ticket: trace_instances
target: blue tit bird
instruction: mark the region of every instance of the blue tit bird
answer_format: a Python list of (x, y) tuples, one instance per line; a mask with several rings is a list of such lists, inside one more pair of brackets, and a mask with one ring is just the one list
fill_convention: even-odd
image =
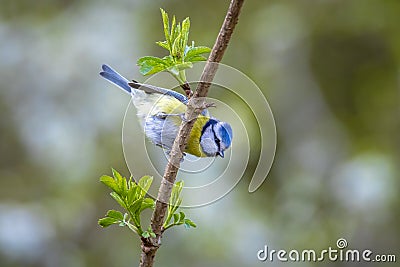
[[(135, 81), (129, 81), (107, 65), (103, 65), (100, 75), (123, 90), (125, 92), (131, 95), (133, 104), (136, 108), (139, 121), (144, 130), (146, 136), (155, 144), (169, 150), (171, 149), (179, 129), (183, 116), (186, 111), (188, 101), (187, 97), (175, 91), (146, 84), (142, 84)], [(229, 148), (231, 144), (233, 135), (231, 126), (226, 122), (222, 122), (215, 118), (209, 116), (208, 111), (206, 110), (199, 115), (197, 120), (194, 125), (189, 137), (185, 152), (198, 157), (214, 157), (219, 156), (223, 158), (225, 150)]]

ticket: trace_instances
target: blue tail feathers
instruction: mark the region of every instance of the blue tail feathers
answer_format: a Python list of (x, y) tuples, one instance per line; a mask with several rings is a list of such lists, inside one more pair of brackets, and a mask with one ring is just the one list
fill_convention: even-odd
[(109, 81), (114, 84), (118, 86), (125, 91), (130, 94), (132, 93), (132, 88), (128, 85), (129, 81), (113, 69), (107, 65), (105, 64), (102, 65), (102, 70), (104, 71), (100, 72), (100, 74), (101, 76)]

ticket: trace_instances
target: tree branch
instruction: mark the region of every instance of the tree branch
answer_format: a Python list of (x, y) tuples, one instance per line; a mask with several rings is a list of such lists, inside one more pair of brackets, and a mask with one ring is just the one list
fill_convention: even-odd
[(159, 190), (155, 208), (151, 220), (151, 227), (157, 238), (142, 238), (142, 251), (140, 263), (140, 267), (149, 267), (153, 266), (154, 258), (157, 250), (161, 243), (162, 234), (164, 230), (162, 226), (164, 222), (169, 200), (172, 190), (173, 185), (175, 181), (190, 133), (198, 116), (205, 107), (204, 98), (207, 96), (208, 90), (216, 73), (218, 65), (216, 63), (220, 62), (227, 47), (234, 29), (238, 21), (239, 14), (244, 0), (232, 0), (221, 28), (215, 43), (207, 61), (202, 74), (194, 96), (190, 98), (185, 115), (185, 120), (183, 120), (171, 150), (169, 161), (165, 169), (164, 175)]

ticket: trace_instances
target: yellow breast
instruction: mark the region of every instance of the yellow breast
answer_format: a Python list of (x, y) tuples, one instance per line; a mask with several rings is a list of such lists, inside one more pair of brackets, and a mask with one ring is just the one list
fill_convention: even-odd
[(209, 117), (206, 117), (202, 115), (199, 115), (199, 116), (193, 127), (186, 148), (186, 152), (196, 156), (199, 157), (206, 157), (206, 154), (204, 154), (200, 145), (200, 140), (201, 134), (203, 127), (207, 122), (209, 119)]

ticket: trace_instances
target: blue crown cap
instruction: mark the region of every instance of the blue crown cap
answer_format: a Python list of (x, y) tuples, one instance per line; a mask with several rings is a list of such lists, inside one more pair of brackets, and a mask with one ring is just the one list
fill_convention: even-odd
[(221, 141), (227, 146), (225, 147), (229, 147), (231, 143), (233, 135), (232, 129), (230, 125), (226, 122), (220, 122), (219, 125), (221, 127), (218, 127), (219, 134), (221, 138)]

